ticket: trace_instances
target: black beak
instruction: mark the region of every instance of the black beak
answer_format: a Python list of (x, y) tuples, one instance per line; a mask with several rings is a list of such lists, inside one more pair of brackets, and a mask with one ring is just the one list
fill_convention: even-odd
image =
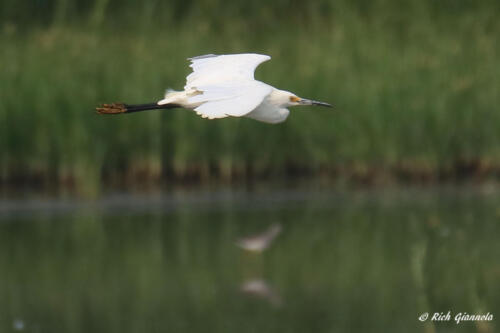
[(301, 98), (299, 102), (300, 104), (305, 105), (315, 105), (327, 107), (332, 107), (332, 105), (328, 103), (314, 100), (304, 99)]

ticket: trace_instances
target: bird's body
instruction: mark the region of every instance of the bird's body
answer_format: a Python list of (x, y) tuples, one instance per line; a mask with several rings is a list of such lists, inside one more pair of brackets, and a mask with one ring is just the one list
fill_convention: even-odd
[(257, 54), (234, 54), (230, 55), (206, 55), (189, 59), (193, 70), (186, 80), (186, 84), (183, 91), (167, 90), (164, 98), (156, 103), (137, 105), (130, 105), (118, 103), (112, 104), (105, 104), (96, 110), (100, 113), (105, 114), (127, 113), (153, 109), (180, 107), (194, 110), (197, 114), (204, 118), (212, 119), (228, 117), (247, 117), (267, 123), (279, 123), (285, 121), (289, 114), (287, 107), (298, 105), (314, 105), (331, 106), (326, 103), (300, 98), (289, 92), (277, 89), (267, 84), (254, 79), (254, 71), (259, 64), (270, 59), (269, 56)]
[[(158, 105), (180, 105), (185, 108), (189, 109), (193, 109), (202, 117), (212, 119), (226, 117), (232, 115), (228, 113), (224, 113), (225, 104), (230, 102), (224, 100), (221, 102), (216, 101), (210, 103), (214, 103), (218, 102), (218, 110), (210, 110), (206, 111), (206, 108), (201, 108), (203, 103), (196, 98), (195, 97), (200, 95), (199, 91), (195, 90), (189, 91), (168, 91), (165, 96), (165, 98), (158, 102)], [(272, 89), (270, 93), (266, 95), (260, 104), (252, 110), (241, 116), (243, 116), (267, 123), (279, 123), (285, 121), (290, 112), (286, 107), (276, 107), (279, 96), (281, 91), (259, 81), (254, 81), (262, 85), (262, 87), (266, 86)], [(215, 109), (214, 105), (208, 105), (208, 102), (205, 102), (210, 108)], [(202, 111), (198, 110), (199, 107)]]

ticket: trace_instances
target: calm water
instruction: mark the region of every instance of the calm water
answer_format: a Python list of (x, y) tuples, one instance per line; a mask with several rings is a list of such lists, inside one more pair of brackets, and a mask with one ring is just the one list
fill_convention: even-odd
[[(299, 190), (279, 191), (191, 191), (145, 195), (107, 195), (97, 201), (80, 201), (73, 199), (0, 199), (0, 332), (370, 332), (488, 332), (498, 330), (500, 314), (500, 191), (493, 189), (488, 190), (447, 188), (430, 190), (423, 189), (345, 192)], [(238, 238), (261, 232), (274, 223), (280, 223), (283, 230), (268, 250), (261, 254), (247, 253), (234, 245)], [(454, 324), (453, 318), (458, 312), (494, 314), (494, 321)], [(452, 318), (449, 322), (421, 322), (417, 319), (423, 312), (451, 312)]]

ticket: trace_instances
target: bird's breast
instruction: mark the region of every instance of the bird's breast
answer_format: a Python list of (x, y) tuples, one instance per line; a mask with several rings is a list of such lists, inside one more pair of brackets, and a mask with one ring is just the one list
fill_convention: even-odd
[(245, 116), (253, 119), (264, 122), (274, 124), (280, 123), (286, 120), (289, 114), (289, 110), (285, 108), (281, 108), (273, 105), (269, 103), (266, 99), (265, 101), (261, 103), (258, 107)]

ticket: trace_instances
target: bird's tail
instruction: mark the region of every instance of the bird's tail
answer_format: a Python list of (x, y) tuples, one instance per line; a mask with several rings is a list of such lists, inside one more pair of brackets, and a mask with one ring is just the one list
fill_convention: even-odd
[(180, 106), (176, 104), (172, 104), (158, 105), (157, 103), (137, 104), (134, 105), (121, 103), (113, 103), (111, 104), (104, 104), (96, 108), (97, 113), (102, 114), (116, 114), (129, 113), (149, 110), (162, 109), (169, 109), (178, 107)]

